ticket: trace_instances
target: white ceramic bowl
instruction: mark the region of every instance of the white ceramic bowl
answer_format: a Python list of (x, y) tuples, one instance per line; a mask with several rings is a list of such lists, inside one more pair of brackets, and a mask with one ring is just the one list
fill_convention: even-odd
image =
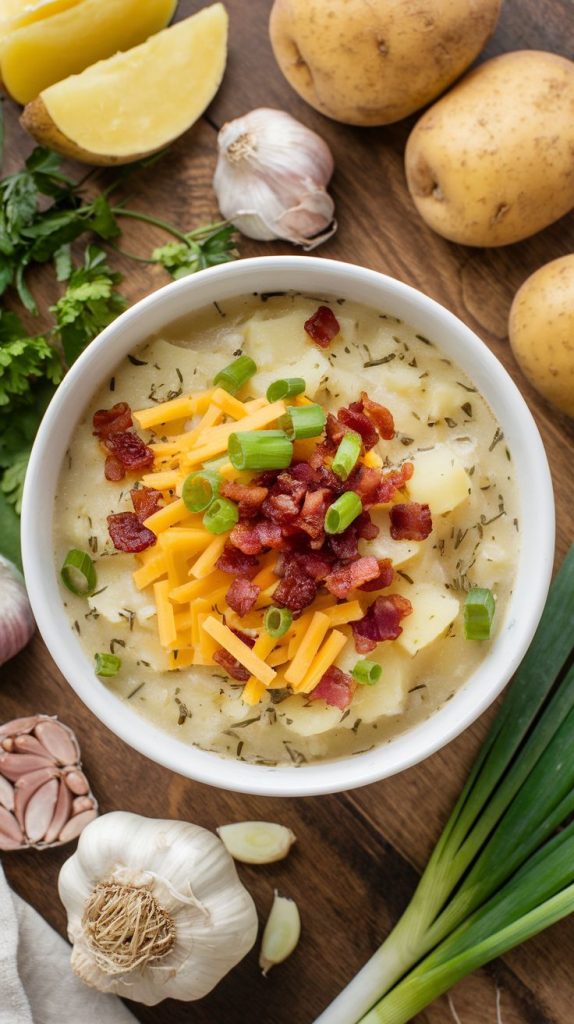
[[(214, 268), (171, 284), (148, 296), (122, 315), (95, 340), (71, 368), (48, 409), (35, 442), (26, 479), (22, 518), (23, 559), (28, 590), (39, 629), (58, 667), (89, 709), (118, 736), (153, 760), (189, 778), (220, 787), (254, 794), (297, 796), (336, 792), (374, 782), (419, 762), (450, 741), (473, 722), (501, 692), (524, 655), (539, 621), (548, 589), (554, 551), (554, 508), (550, 474), (541, 439), (529, 410), (514, 383), (488, 348), (456, 317), (417, 290), (371, 270), (330, 260), (293, 256), (248, 259)], [(436, 342), (447, 356), (458, 362), (488, 401), (511, 450), (520, 496), (521, 547), (515, 589), (502, 626), (485, 660), (449, 702), (428, 719), (389, 742), (370, 751), (335, 761), (276, 767), (249, 765), (186, 745), (152, 725), (118, 700), (94, 675), (93, 667), (72, 631), (61, 598), (52, 552), (52, 528), (54, 497), (60, 468), (74, 429), (90, 399), (121, 359), (161, 327), (211, 302), (243, 294), (289, 289), (345, 297), (397, 316)]]

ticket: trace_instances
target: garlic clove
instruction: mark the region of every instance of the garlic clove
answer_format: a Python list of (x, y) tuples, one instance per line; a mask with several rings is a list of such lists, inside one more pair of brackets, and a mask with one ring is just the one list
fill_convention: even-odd
[(280, 824), (261, 821), (245, 821), (219, 827), (216, 831), (230, 854), (235, 860), (250, 864), (266, 864), (275, 862), (285, 858), (296, 839), (294, 833), (288, 828)]
[(59, 842), (64, 843), (76, 838), (90, 822), (96, 818), (97, 814), (97, 810), (95, 809), (83, 812), (73, 816), (64, 827), (58, 836)]
[(89, 792), (89, 787), (88, 781), (84, 773), (79, 770), (73, 770), (65, 774), (65, 781), (66, 785), (71, 792), (77, 795), (83, 795)]
[(15, 567), (4, 557), (0, 555), (0, 666), (6, 662), (20, 651), (30, 640), (35, 630), (35, 623), (22, 576)]
[[(49, 752), (45, 748), (34, 735), (29, 734), (25, 734), (12, 739), (8, 738), (2, 742), (2, 746), (8, 750), (12, 749), (16, 753), (25, 753), (36, 754), (43, 757), (49, 756)], [(10, 746), (6, 746), (9, 742)]]
[(79, 748), (76, 740), (71, 731), (58, 722), (48, 719), (40, 722), (34, 730), (36, 736), (50, 756), (62, 765), (74, 763), (79, 759)]
[(299, 204), (285, 211), (277, 221), (277, 229), (283, 238), (300, 245), (308, 252), (329, 239), (337, 231), (337, 224), (334, 219), (334, 203), (331, 197), (324, 191), (315, 190), (304, 194)]
[(273, 905), (263, 933), (259, 962), (264, 977), (272, 967), (285, 961), (292, 953), (296, 947), (300, 938), (301, 926), (300, 916), (297, 905), (293, 899), (280, 896), (275, 890)]
[(0, 807), (0, 831), (9, 838), (21, 845), (24, 840), (24, 837), (19, 825), (15, 818), (9, 811), (2, 807)]
[(14, 810), (14, 789), (10, 782), (0, 775), (0, 805), (10, 811)]
[(25, 733), (29, 733), (33, 731), (39, 720), (38, 716), (30, 716), (12, 720), (0, 727), (0, 740), (4, 737), (11, 737)]
[(12, 781), (16, 781), (25, 774), (39, 769), (54, 764), (53, 760), (46, 755), (46, 757), (41, 757), (37, 755), (27, 754), (14, 754), (5, 752), (0, 754), (0, 772), (8, 779)]
[(50, 844), (56, 841), (59, 835), (70, 818), (72, 814), (72, 796), (64, 780), (61, 780), (59, 784), (58, 798), (55, 807), (52, 819), (44, 837), (44, 843)]
[(37, 770), (21, 777), (17, 781), (14, 788), (14, 813), (21, 826), (24, 827), (24, 815), (29, 801), (36, 791), (47, 782), (57, 777), (57, 770), (54, 766)]
[(36, 843), (43, 839), (53, 817), (58, 796), (59, 786), (57, 779), (51, 779), (38, 789), (31, 797), (27, 805), (24, 817), (24, 827), (26, 835), (30, 843)]

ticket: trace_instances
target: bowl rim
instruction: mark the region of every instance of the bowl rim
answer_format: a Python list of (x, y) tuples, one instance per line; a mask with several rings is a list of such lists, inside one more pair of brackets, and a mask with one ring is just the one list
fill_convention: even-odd
[[(547, 459), (537, 426), (520, 392), (496, 356), (458, 317), (421, 291), (380, 272), (348, 263), (315, 256), (260, 256), (214, 267), (171, 283), (144, 297), (123, 313), (92, 342), (67, 373), (44, 417), (32, 450), (24, 490), (22, 512), (22, 547), (24, 572), (33, 612), (50, 654), (78, 696), (103, 724), (128, 744), (157, 763), (188, 778), (228, 790), (267, 796), (308, 796), (338, 792), (373, 783), (421, 762), (456, 737), (483, 713), (504, 688), (529, 646), (543, 609), (551, 577), (555, 535), (553, 490)], [(462, 348), (455, 358), (485, 398), (508, 437), (518, 483), (522, 535), (515, 588), (503, 623), (485, 660), (456, 691), (454, 697), (422, 722), (373, 749), (343, 758), (292, 765), (265, 766), (245, 763), (185, 744), (131, 709), (94, 677), (93, 670), (66, 618), (51, 547), (53, 496), (67, 444), (62, 447), (62, 436), (70, 433), (103, 380), (125, 355), (166, 325), (187, 313), (167, 314), (178, 302), (190, 312), (208, 304), (210, 292), (226, 298), (255, 291), (278, 290), (279, 280), (282, 290), (318, 291), (394, 311), (407, 309), (404, 319), (415, 329), (419, 318), (438, 347), (450, 354), (454, 343)], [(88, 391), (75, 416), (70, 415), (77, 391)], [(356, 297), (362, 294), (381, 293), (379, 302)], [(98, 379), (89, 388), (81, 382)], [(494, 667), (494, 681), (485, 671)], [(239, 285), (246, 278), (251, 287)]]

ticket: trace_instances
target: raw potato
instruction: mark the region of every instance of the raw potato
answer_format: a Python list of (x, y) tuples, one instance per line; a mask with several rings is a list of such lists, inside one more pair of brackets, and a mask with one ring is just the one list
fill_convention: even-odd
[(574, 206), (574, 175), (572, 165), (574, 146), (574, 63), (564, 57), (541, 51), (515, 51), (491, 59), (468, 75), (419, 119), (408, 140), (405, 159), (408, 186), (419, 213), (434, 231), (457, 243), (474, 246), (498, 246), (513, 243), (534, 234), (564, 215)]
[(515, 296), (510, 312), (509, 325), (510, 342), (515, 356), (524, 374), (538, 391), (556, 407), (574, 418), (574, 254), (570, 254), (544, 265), (526, 280)]
[(33, 23), (78, 5), (82, 0), (37, 0), (33, 3), (28, 0), (2, 0), (2, 7), (0, 19), (0, 39), (9, 33), (25, 25)]
[[(59, 4), (64, 8), (61, 12), (27, 24), (3, 39), (0, 45), (0, 76), (6, 90), (14, 99), (23, 104), (33, 100), (45, 89), (57, 82), (81, 71), (95, 62), (109, 57), (119, 51), (135, 47), (168, 24), (175, 10), (176, 0), (102, 0), (82, 0), (80, 11), (69, 2)], [(38, 13), (43, 9), (37, 6)]]
[(415, 501), (428, 504), (433, 514), (439, 515), (450, 511), (466, 500), (470, 492), (470, 479), (458, 457), (445, 445), (439, 445), (430, 450), (418, 452), (413, 460), (414, 466), (414, 473), (407, 485), (410, 498)]
[(416, 3), (407, 3), (403, 0), (275, 0), (270, 19), (270, 36), (276, 60), (291, 86), (314, 108), (337, 121), (365, 126), (388, 124), (402, 119), (440, 95), (475, 59), (495, 28), (502, 0), (420, 0)]
[(37, 141), (64, 155), (91, 163), (104, 165), (126, 163), (162, 149), (189, 128), (201, 115), (217, 91), (225, 68), (227, 49), (227, 13), (220, 2), (152, 37), (138, 47), (105, 60), (47, 89), (25, 108), (21, 121)]

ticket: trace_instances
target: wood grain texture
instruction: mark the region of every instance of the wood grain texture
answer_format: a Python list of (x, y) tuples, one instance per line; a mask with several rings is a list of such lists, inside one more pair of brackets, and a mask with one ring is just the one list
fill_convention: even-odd
[[(253, 893), (262, 919), (270, 908), (274, 887), (300, 900), (304, 934), (297, 954), (265, 980), (258, 974), (256, 950), (203, 1002), (189, 1006), (168, 1001), (150, 1010), (130, 1003), (135, 1016), (146, 1024), (246, 1024), (309, 1024), (373, 951), (406, 904), (496, 709), (428, 761), (393, 779), (354, 792), (326, 798), (278, 801), (225, 793), (189, 782), (152, 764), (120, 742), (84, 708), (53, 665), (39, 637), (1, 672), (0, 721), (35, 712), (56, 714), (78, 731), (85, 763), (103, 811), (122, 808), (148, 815), (184, 818), (212, 827), (224, 822), (259, 817), (283, 821), (295, 830), (299, 842), (286, 863), (264, 868), (241, 868), (242, 878)], [(332, 187), (340, 225), (338, 234), (320, 250), (323, 256), (366, 265), (418, 287), (456, 313), (485, 340), (521, 387), (539, 426), (549, 455), (557, 501), (557, 562), (574, 539), (574, 424), (545, 405), (525, 381), (511, 355), (506, 334), (507, 313), (516, 288), (539, 265), (574, 250), (573, 215), (523, 243), (497, 250), (475, 250), (450, 244), (428, 230), (410, 203), (403, 171), (403, 148), (414, 119), (387, 128), (362, 130), (329, 122), (303, 103), (287, 84), (275, 65), (266, 33), (270, 0), (225, 0), (231, 20), (229, 65), (222, 89), (207, 114), (154, 168), (138, 173), (130, 183), (131, 204), (191, 228), (218, 214), (210, 184), (216, 157), (216, 129), (225, 121), (262, 104), (286, 109), (325, 136), (334, 153), (337, 168)], [(461, 1024), (497, 1024), (497, 993), (503, 1024), (572, 1024), (571, 964), (574, 951), (574, 921), (566, 921), (456, 986), (450, 997)], [(571, 56), (574, 49), (574, 20), (571, 0), (506, 0), (497, 31), (483, 56), (521, 48), (545, 49)], [(62, 932), (66, 929), (63, 910), (56, 896), (57, 873), (71, 849), (3, 856), (10, 883)], [(164, 272), (117, 256), (117, 265), (126, 273), (124, 292), (131, 302), (166, 282)], [(33, 146), (17, 125), (17, 108), (7, 103), (7, 169), (14, 169)], [(161, 237), (153, 228), (127, 223), (121, 247), (145, 257)], [(417, 1024), (444, 1024), (454, 1018), (446, 996), (416, 1018)], [(243, 256), (293, 251), (283, 243), (263, 244), (241, 240)], [(46, 270), (37, 277), (44, 312), (56, 296), (56, 288)], [(178, 18), (198, 10), (202, 3), (180, 0)]]

